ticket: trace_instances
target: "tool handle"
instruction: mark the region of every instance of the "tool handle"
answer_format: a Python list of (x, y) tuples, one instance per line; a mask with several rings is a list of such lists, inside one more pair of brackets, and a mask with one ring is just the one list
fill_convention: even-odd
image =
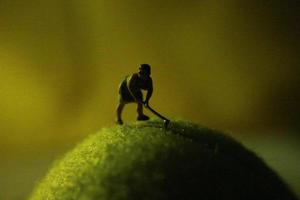
[(148, 105), (149, 106), (144, 106), (147, 108), (153, 113), (159, 117), (164, 120), (169, 121), (168, 119), (161, 115), (153, 109)]

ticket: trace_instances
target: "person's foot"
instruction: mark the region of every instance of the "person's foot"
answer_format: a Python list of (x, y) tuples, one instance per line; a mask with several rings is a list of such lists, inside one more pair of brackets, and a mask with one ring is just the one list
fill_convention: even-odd
[(150, 119), (148, 116), (143, 114), (144, 115), (139, 115), (137, 118), (137, 120), (141, 121), (145, 121)]
[(123, 125), (123, 123), (122, 119), (117, 119), (116, 122), (117, 124), (122, 125)]

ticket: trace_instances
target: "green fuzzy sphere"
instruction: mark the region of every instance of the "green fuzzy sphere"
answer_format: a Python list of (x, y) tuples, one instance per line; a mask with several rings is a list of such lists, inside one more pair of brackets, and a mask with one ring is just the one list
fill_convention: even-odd
[(168, 200), (187, 200), (191, 199), (208, 200), (258, 200), (291, 200), (296, 199), (279, 177), (260, 159), (254, 154), (232, 139), (216, 131), (183, 121), (172, 121), (167, 131), (162, 128), (162, 122), (157, 120), (145, 122), (139, 122), (105, 129), (89, 137), (70, 152), (60, 161), (55, 164), (48, 174), (39, 184), (29, 200)]

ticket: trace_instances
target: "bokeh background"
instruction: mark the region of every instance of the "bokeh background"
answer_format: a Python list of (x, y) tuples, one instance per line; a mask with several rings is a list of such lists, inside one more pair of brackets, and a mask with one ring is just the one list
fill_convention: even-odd
[[(125, 75), (136, 72), (140, 63), (151, 63), (154, 83), (154, 93), (150, 103), (154, 108), (172, 118), (187, 119), (206, 126), (221, 130), (243, 142), (246, 146), (254, 151), (279, 173), (300, 197), (300, 122), (300, 52), (300, 11), (297, 1), (287, 0), (261, 1), (257, 0), (247, 1), (229, 0), (223, 1), (197, 0), (129, 0), (125, 1), (117, 0), (0, 0), (0, 200), (14, 200), (27, 198), (35, 184), (44, 176), (53, 161), (61, 156), (88, 135), (102, 128), (114, 125), (118, 85)], [(128, 105), (124, 112), (124, 121), (135, 121), (135, 105)]]

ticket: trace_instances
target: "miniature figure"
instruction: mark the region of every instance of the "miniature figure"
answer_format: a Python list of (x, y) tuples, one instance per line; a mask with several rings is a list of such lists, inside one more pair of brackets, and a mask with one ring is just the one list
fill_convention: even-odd
[[(121, 117), (124, 106), (128, 103), (137, 103), (137, 114), (138, 112), (137, 120), (149, 120), (149, 117), (143, 113), (143, 106), (144, 104), (146, 108), (147, 107), (149, 106), (149, 101), (152, 95), (153, 91), (153, 84), (151, 76), (150, 78), (151, 72), (151, 68), (149, 64), (141, 64), (139, 68), (139, 72), (138, 73), (134, 73), (131, 75), (126, 76), (119, 86), (119, 104), (117, 108), (117, 118), (116, 122), (121, 125), (123, 124), (122, 117)], [(143, 101), (143, 95), (141, 90), (147, 90), (147, 93), (145, 101)]]

